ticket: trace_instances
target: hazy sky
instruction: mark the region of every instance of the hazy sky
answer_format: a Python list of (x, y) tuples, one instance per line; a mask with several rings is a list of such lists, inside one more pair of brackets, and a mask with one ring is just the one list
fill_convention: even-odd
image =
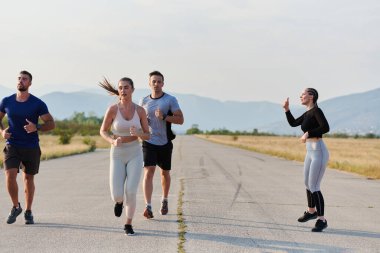
[(259, 0), (211, 0), (167, 1), (141, 0), (137, 1), (119, 0), (78, 0), (50, 1), (46, 0), (22, 1), (0, 1), (0, 85), (14, 89), (19, 69), (29, 70), (34, 76), (32, 91), (71, 90), (74, 85), (95, 88), (104, 75), (116, 83), (119, 78), (127, 76), (133, 79), (137, 88), (148, 88), (148, 72), (159, 69), (165, 76), (165, 89), (170, 92), (195, 94), (225, 100), (282, 102), (285, 97), (297, 98), (304, 87), (310, 86), (319, 90), (321, 100), (352, 93), (367, 91), (380, 87), (380, 1), (376, 0)]

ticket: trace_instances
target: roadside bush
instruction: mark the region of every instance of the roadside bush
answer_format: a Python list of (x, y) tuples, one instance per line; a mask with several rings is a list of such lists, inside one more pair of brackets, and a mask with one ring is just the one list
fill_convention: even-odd
[(89, 151), (92, 152), (96, 150), (96, 141), (91, 139), (92, 138), (86, 137), (83, 139), (83, 143), (89, 146)]
[(59, 144), (66, 145), (66, 144), (70, 144), (71, 139), (73, 136), (73, 134), (67, 131), (63, 131), (59, 133)]

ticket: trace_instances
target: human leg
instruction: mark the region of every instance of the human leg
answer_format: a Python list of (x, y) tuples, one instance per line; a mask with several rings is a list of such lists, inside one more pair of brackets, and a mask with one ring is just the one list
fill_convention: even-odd
[(168, 212), (168, 198), (171, 182), (171, 177), (170, 173), (171, 167), (171, 162), (173, 146), (172, 142), (168, 142), (167, 144), (161, 147), (160, 148), (158, 156), (158, 165), (160, 166), (161, 170), (161, 178), (162, 198), (162, 202), (160, 211), (162, 215), (166, 215)]
[(327, 164), (329, 157), (328, 151), (323, 142), (324, 141), (319, 141), (313, 146), (312, 157), (312, 161), (310, 165), (310, 172), (308, 185), (311, 193), (312, 193), (312, 199), (316, 206), (316, 209), (318, 214), (318, 218), (324, 220), (324, 199), (322, 194), (320, 190), (320, 185), (324, 174), (326, 169)]
[(26, 210), (32, 210), (32, 206), (34, 197), (35, 190), (34, 175), (30, 175), (25, 173), (23, 173), (24, 183), (24, 187), (26, 206)]
[(17, 179), (18, 169), (16, 168), (5, 169), (6, 183), (7, 189), (11, 199), (13, 206), (16, 207), (19, 205), (18, 194), (18, 188)]
[(165, 170), (161, 169), (161, 184), (162, 188), (163, 198), (166, 199), (168, 198), (169, 191), (170, 189), (171, 179), (170, 170)]
[(146, 206), (146, 207), (143, 214), (145, 217), (149, 219), (154, 217), (152, 212), (151, 201), (153, 190), (153, 178), (155, 170), (155, 166), (150, 166), (148, 167), (144, 167), (143, 189)]
[(312, 193), (312, 198), (316, 206), (318, 218), (314, 228), (313, 227), (312, 232), (320, 232), (327, 227), (327, 221), (324, 216), (324, 209), (325, 205), (323, 196), (320, 190), (320, 185), (327, 166), (327, 163), (329, 158), (329, 154), (327, 149), (322, 140), (315, 143), (315, 147), (313, 152), (312, 161), (310, 168), (309, 185), (310, 190)]
[(144, 196), (146, 204), (151, 204), (151, 198), (153, 190), (153, 179), (155, 171), (156, 165), (157, 165), (158, 151), (159, 146), (154, 145), (144, 141), (142, 145), (143, 155), (144, 170), (143, 187)]
[(114, 209), (114, 213), (116, 217), (120, 217), (122, 212), (123, 207), (124, 191), (124, 185), (126, 177), (126, 172), (125, 163), (123, 159), (123, 151), (119, 148), (111, 147), (110, 154), (110, 175), (109, 180), (111, 196), (112, 199), (115, 203)]
[(301, 217), (298, 218), (298, 222), (306, 222), (312, 219), (316, 219), (317, 218), (317, 214), (313, 198), (311, 193), (310, 190), (306, 189), (306, 192), (308, 204), (308, 208)]
[(3, 150), (4, 158), (5, 177), (6, 179), (6, 187), (12, 202), (13, 206), (15, 208), (19, 206), (18, 192), (17, 175), (18, 174), (21, 163), (21, 161), (19, 153), (20, 153), (18, 149), (10, 145), (6, 145)]
[(304, 161), (304, 172), (303, 170), (304, 176), (304, 183), (306, 187), (307, 202), (308, 204), (307, 211), (305, 211), (303, 215), (298, 218), (298, 222), (305, 222), (311, 219), (315, 219), (316, 217), (316, 212), (314, 203), (312, 199), (312, 195), (309, 189), (308, 188), (308, 180), (310, 172), (311, 156), (309, 151), (307, 151)]
[(126, 195), (127, 217), (127, 223), (125, 224), (131, 224), (135, 211), (136, 207), (136, 196), (139, 182), (140, 182), (143, 166), (143, 160), (141, 152), (141, 150), (139, 150), (140, 152), (136, 154), (136, 156), (132, 159), (128, 161), (127, 166), (127, 177), (125, 191), (126, 191)]
[(149, 166), (144, 168), (143, 188), (143, 189), (145, 201), (146, 204), (151, 203), (151, 201), (153, 190), (153, 179), (155, 171), (156, 166)]
[(13, 205), (13, 206), (7, 219), (7, 223), (10, 224), (14, 223), (16, 220), (17, 216), (21, 214), (22, 210), (20, 203), (18, 201), (18, 188), (17, 181), (16, 181), (18, 169), (6, 169), (5, 172), (7, 189), (12, 201)]

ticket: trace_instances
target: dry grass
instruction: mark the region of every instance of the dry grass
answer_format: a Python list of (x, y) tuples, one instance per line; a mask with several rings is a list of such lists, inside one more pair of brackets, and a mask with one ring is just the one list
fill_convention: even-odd
[[(380, 139), (352, 139), (324, 138), (324, 140), (329, 150), (330, 156), (328, 167), (345, 171), (357, 173), (373, 179), (380, 179)], [(207, 136), (203, 135), (198, 135), (198, 137), (206, 139), (215, 142), (234, 146), (262, 153), (280, 157), (291, 160), (302, 161), (304, 160), (305, 152), (305, 145), (301, 143), (297, 137), (261, 136), (227, 136), (211, 135)]]
[(105, 145), (106, 141), (102, 142), (103, 139), (99, 136), (84, 137), (82, 136), (74, 136), (71, 140), (70, 144), (63, 145), (59, 144), (57, 136), (45, 135), (40, 136), (40, 144), (42, 153), (41, 160), (45, 160), (60, 157), (76, 154), (85, 153), (90, 151), (90, 146), (83, 143), (84, 138), (89, 138), (95, 141), (97, 148), (102, 148), (109, 147), (109, 143), (106, 147)]
[[(71, 140), (70, 144), (63, 145), (59, 144), (59, 137), (50, 135), (40, 135), (40, 144), (42, 153), (41, 160), (45, 160), (60, 157), (89, 152), (92, 148), (90, 146), (83, 143), (84, 138), (88, 138), (96, 142), (96, 148), (109, 148), (111, 145), (99, 136), (92, 136), (88, 137), (78, 136), (74, 136)], [(3, 155), (0, 155), (0, 164), (2, 167), (3, 161)], [(4, 139), (0, 142), (2, 147), (5, 145)]]

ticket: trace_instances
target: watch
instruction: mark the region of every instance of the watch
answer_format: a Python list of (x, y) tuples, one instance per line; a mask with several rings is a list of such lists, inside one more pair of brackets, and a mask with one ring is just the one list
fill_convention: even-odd
[(167, 116), (167, 114), (163, 114), (163, 119), (161, 120), (165, 120)]
[(41, 129), (41, 125), (39, 124), (37, 124), (36, 127), (37, 131)]

